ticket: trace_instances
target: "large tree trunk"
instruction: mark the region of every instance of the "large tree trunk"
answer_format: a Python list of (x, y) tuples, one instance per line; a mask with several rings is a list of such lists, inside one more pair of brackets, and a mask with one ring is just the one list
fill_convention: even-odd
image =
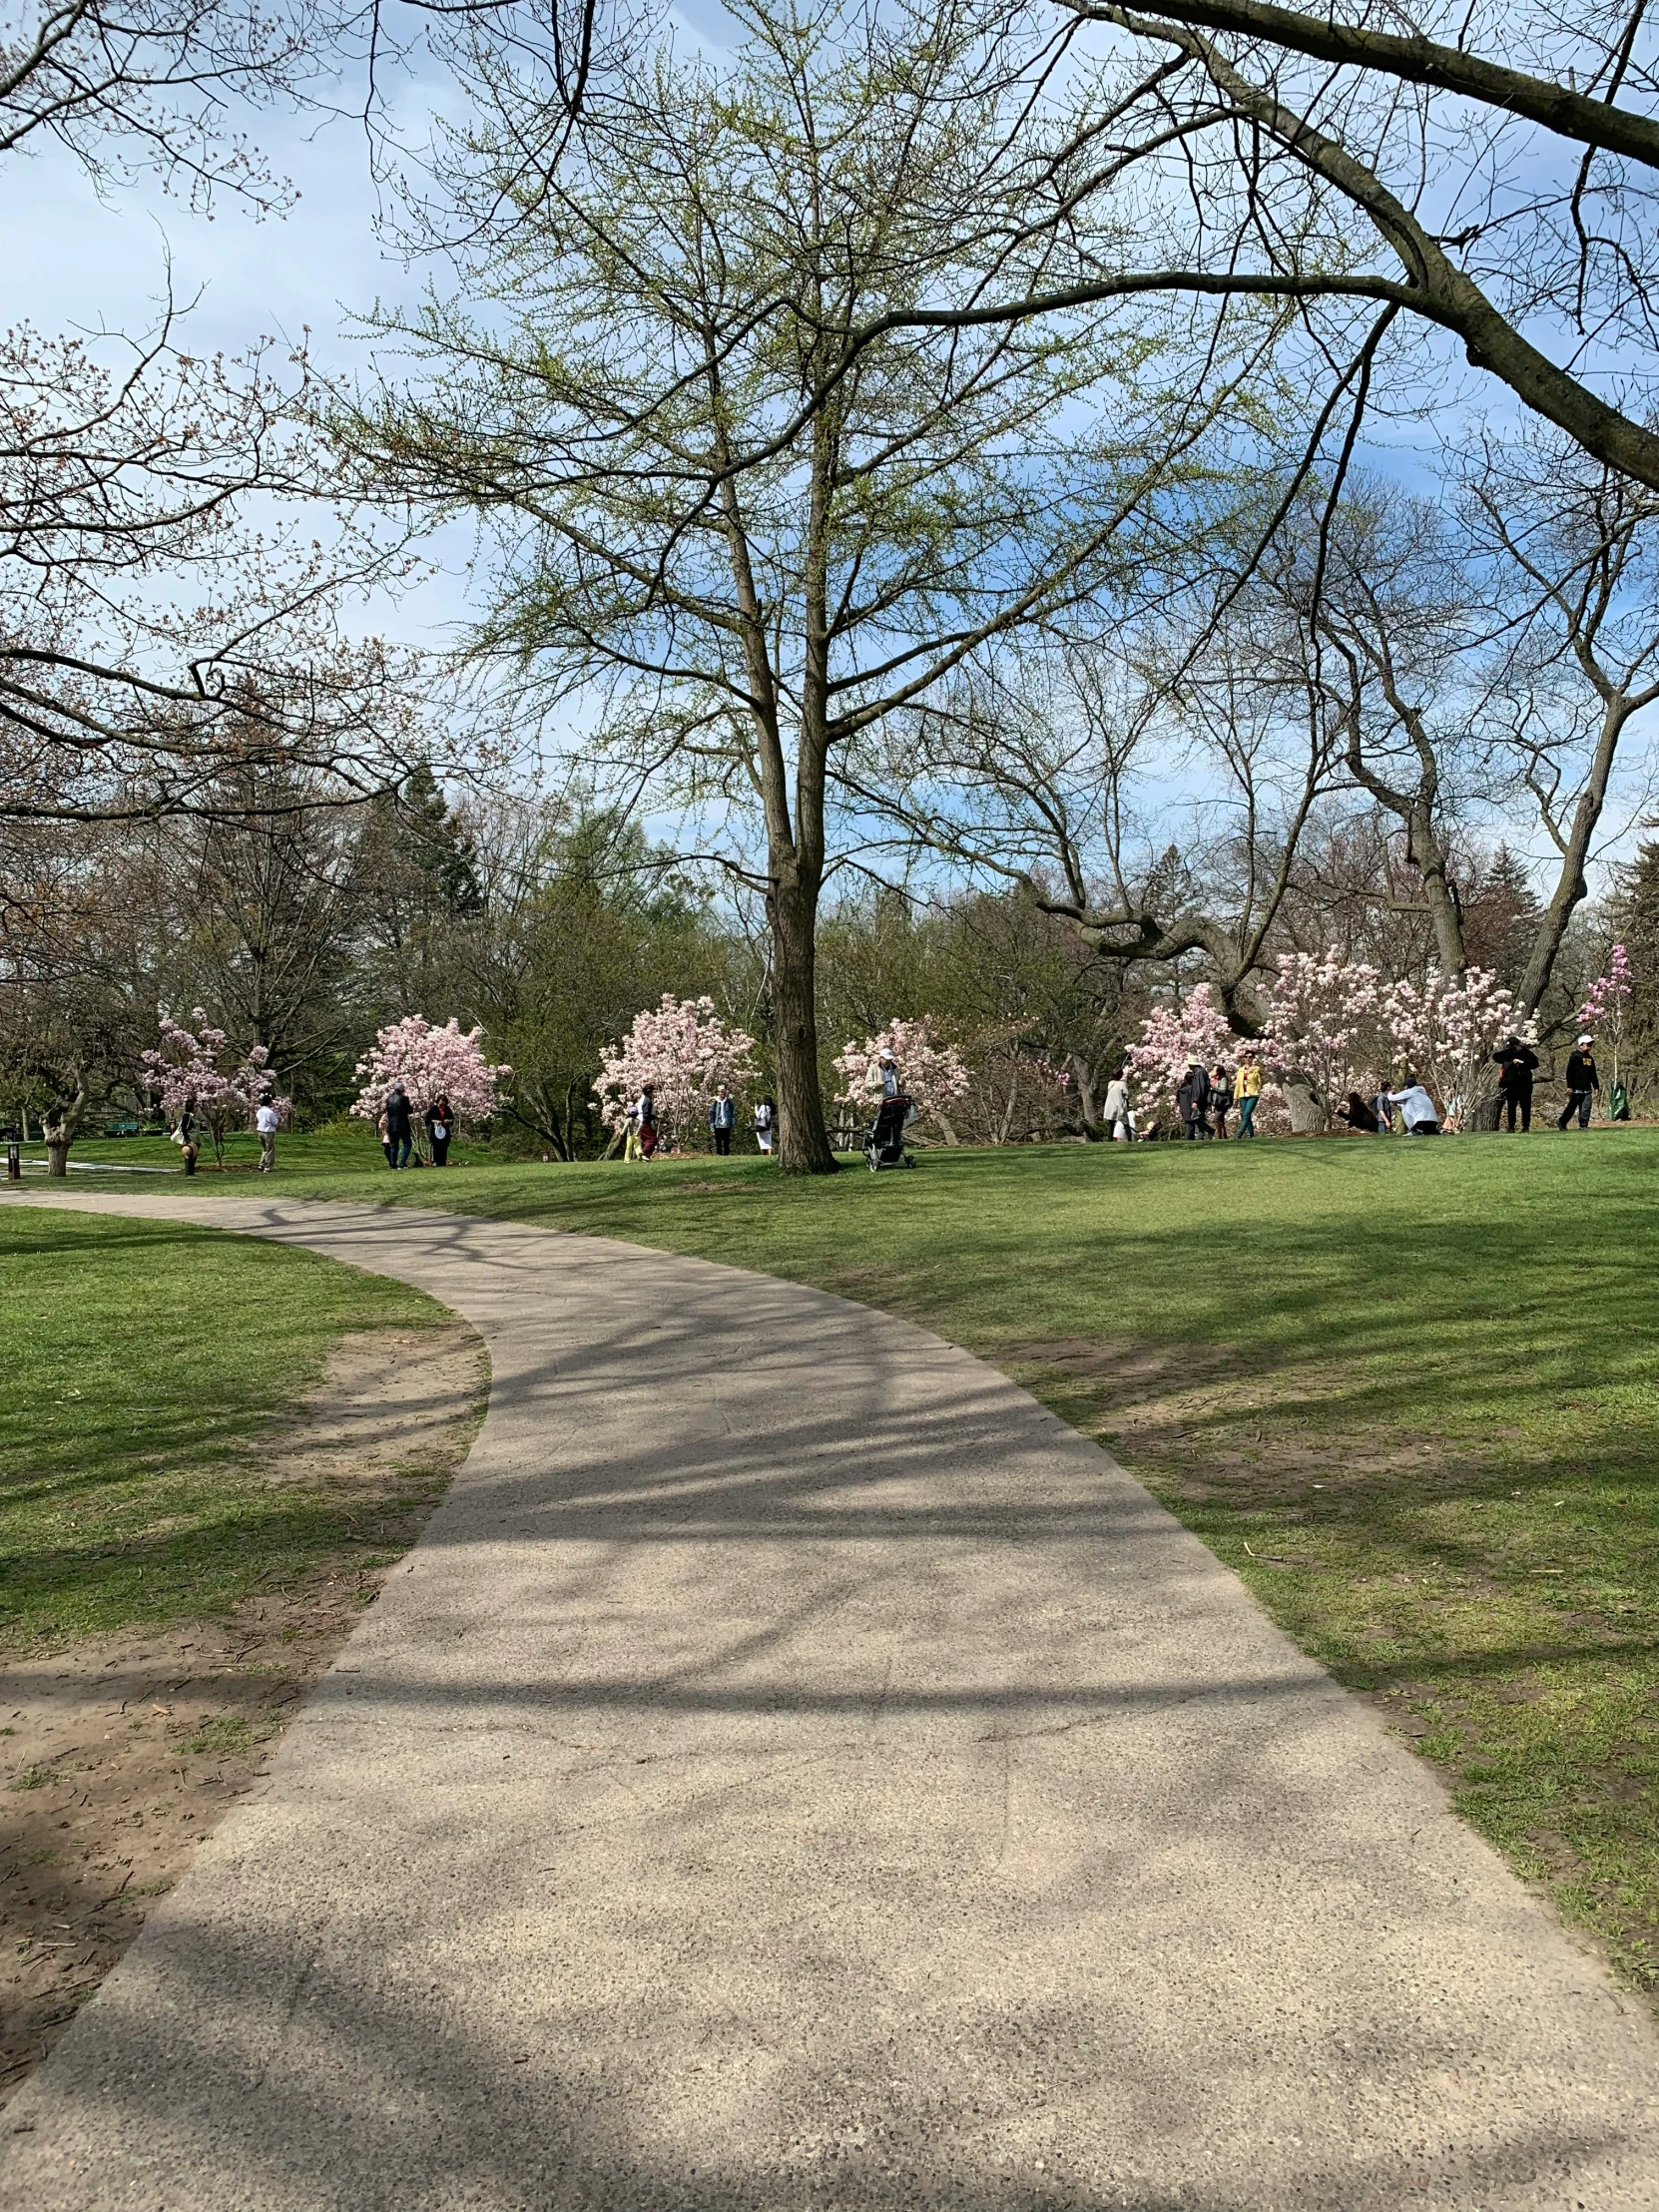
[(71, 1100), (58, 1102), (41, 1117), (42, 1133), (47, 1146), (49, 1178), (67, 1179), (69, 1152), (86, 1103), (87, 1089), (84, 1079), (78, 1079), (76, 1092)]
[(1632, 708), (1622, 693), (1604, 700), (1602, 724), (1589, 777), (1577, 804), (1563, 848), (1555, 889), (1539, 920), (1518, 994), (1518, 1011), (1527, 1016), (1535, 1014), (1551, 979), (1553, 968), (1573, 913), (1587, 893), (1585, 866), (1593, 836), (1602, 814), (1619, 740)]
[(817, 889), (795, 878), (775, 883), (770, 903), (774, 949), (773, 1001), (778, 1062), (779, 1162), (784, 1174), (830, 1174), (837, 1168), (825, 1119), (819, 1069), (819, 1048), (816, 1009), (816, 925)]

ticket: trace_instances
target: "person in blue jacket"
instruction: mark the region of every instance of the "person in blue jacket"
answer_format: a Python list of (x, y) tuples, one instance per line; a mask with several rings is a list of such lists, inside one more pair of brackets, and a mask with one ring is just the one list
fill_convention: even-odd
[(737, 1110), (729, 1086), (724, 1083), (709, 1109), (709, 1125), (713, 1134), (716, 1154), (723, 1157), (730, 1155)]

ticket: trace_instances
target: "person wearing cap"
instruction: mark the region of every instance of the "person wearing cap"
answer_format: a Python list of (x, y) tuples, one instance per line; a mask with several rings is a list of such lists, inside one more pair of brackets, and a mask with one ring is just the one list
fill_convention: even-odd
[(901, 1082), (896, 1062), (891, 1049), (882, 1049), (878, 1056), (878, 1064), (884, 1099), (891, 1099), (901, 1094)]
[(1589, 1126), (1593, 1096), (1600, 1088), (1593, 1050), (1593, 1036), (1585, 1034), (1578, 1037), (1576, 1047), (1569, 1057), (1566, 1070), (1566, 1103), (1557, 1121), (1557, 1128), (1565, 1131), (1576, 1111), (1581, 1130)]

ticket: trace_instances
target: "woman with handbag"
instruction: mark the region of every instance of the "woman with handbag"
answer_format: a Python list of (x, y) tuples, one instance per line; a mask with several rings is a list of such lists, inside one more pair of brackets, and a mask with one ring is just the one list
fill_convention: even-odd
[(433, 1167), (446, 1167), (448, 1150), (453, 1130), (453, 1117), (447, 1095), (440, 1093), (437, 1099), (428, 1105), (424, 1117), (428, 1131)]

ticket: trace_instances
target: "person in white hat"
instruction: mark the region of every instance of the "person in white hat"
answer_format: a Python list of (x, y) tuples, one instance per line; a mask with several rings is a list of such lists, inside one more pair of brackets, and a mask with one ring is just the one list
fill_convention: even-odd
[(1569, 1057), (1566, 1070), (1566, 1102), (1557, 1122), (1557, 1129), (1565, 1130), (1576, 1112), (1580, 1129), (1588, 1128), (1594, 1094), (1600, 1088), (1593, 1050), (1593, 1036), (1585, 1034), (1578, 1037), (1576, 1048)]
[(878, 1055), (878, 1064), (883, 1098), (890, 1099), (900, 1094), (902, 1086), (894, 1055), (890, 1049), (883, 1048)]

